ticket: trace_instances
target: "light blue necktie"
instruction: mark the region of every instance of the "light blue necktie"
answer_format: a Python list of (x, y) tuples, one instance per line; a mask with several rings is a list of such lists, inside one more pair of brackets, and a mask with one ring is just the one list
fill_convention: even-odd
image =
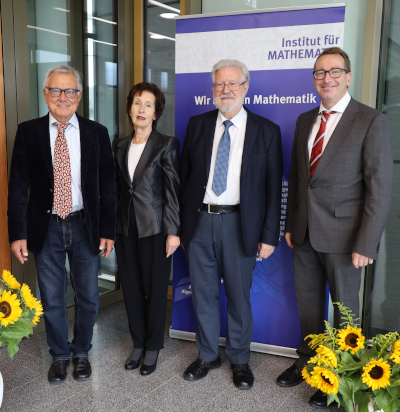
[(217, 196), (219, 196), (226, 191), (227, 185), (227, 175), (229, 162), (230, 146), (230, 142), (229, 127), (233, 125), (232, 121), (224, 120), (225, 130), (220, 140), (218, 148), (215, 167), (213, 180), (212, 189)]

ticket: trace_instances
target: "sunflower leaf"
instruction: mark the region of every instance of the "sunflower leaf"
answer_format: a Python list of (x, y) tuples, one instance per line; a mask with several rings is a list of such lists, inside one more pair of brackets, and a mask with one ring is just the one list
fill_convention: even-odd
[(28, 323), (26, 323), (24, 319), (20, 319), (19, 321), (14, 324), (8, 325), (2, 333), (2, 336), (9, 339), (16, 339), (21, 338), (33, 333), (33, 329), (31, 325)]
[(18, 351), (19, 350), (18, 345), (15, 339), (9, 339), (7, 349), (10, 357), (12, 360), (14, 356)]
[(339, 391), (343, 397), (344, 401), (348, 400), (352, 402), (350, 403), (353, 403), (353, 392), (349, 387), (346, 379), (345, 378), (341, 380), (339, 387)]
[(361, 391), (357, 391), (354, 395), (355, 402), (359, 407), (358, 411), (361, 412), (368, 412), (368, 406), (370, 399), (366, 394)]
[(373, 359), (378, 360), (379, 354), (379, 352), (377, 348), (377, 344), (375, 342), (371, 349), (369, 355), (370, 359), (375, 358)]
[[(384, 389), (374, 390), (374, 395), (376, 403), (379, 408), (384, 410), (386, 412), (390, 411), (389, 410), (389, 405), (392, 403), (393, 399), (391, 395)], [(397, 411), (397, 410), (398, 409), (394, 410)]]
[(400, 396), (400, 386), (393, 384), (391, 385), (386, 387), (386, 388), (388, 392), (392, 397), (394, 399), (398, 399)]

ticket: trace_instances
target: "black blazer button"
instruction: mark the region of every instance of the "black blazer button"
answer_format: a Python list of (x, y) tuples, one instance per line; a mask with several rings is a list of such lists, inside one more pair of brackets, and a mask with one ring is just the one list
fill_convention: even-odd
[(132, 196), (133, 193), (132, 188), (131, 190), (130, 188), (129, 192)]
[(200, 208), (199, 209), (198, 207), (197, 212), (200, 213)]
[(52, 212), (49, 210), (47, 210), (47, 214), (50, 214)]
[(54, 192), (52, 191), (54, 190), (50, 189), (50, 193)]

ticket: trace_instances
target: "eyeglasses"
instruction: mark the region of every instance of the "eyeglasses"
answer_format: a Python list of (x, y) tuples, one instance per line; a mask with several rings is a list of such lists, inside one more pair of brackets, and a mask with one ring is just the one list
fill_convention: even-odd
[(75, 94), (80, 92), (81, 91), (72, 88), (64, 89), (64, 90), (59, 88), (53, 87), (49, 88), (46, 88), (49, 90), (52, 97), (59, 97), (64, 91), (65, 96), (68, 98), (73, 98), (77, 95)]
[(212, 86), (213, 90), (216, 91), (223, 91), (225, 87), (226, 85), (230, 91), (238, 91), (240, 87), (241, 86), (248, 82), (244, 82), (240, 84), (235, 82), (232, 82), (227, 84), (221, 83), (213, 83)]
[(328, 73), (331, 78), (339, 78), (344, 70), (347, 74), (349, 72), (345, 69), (341, 68), (332, 68), (332, 69), (327, 71), (323, 70), (318, 70), (313, 72), (313, 75), (316, 80), (321, 80), (325, 78), (327, 72)]

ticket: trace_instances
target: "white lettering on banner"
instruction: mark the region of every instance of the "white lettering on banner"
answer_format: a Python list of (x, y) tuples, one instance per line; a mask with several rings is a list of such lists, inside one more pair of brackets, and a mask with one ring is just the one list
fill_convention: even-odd
[[(344, 22), (334, 23), (287, 26), (231, 30), (222, 30), (205, 32), (181, 33), (176, 33), (176, 59), (175, 68), (176, 74), (191, 73), (209, 73), (213, 64), (222, 58), (226, 50), (229, 50), (229, 58), (237, 59), (245, 63), (250, 71), (259, 71), (313, 68), (316, 59), (324, 49), (334, 46), (343, 47)], [(209, 104), (203, 100), (201, 104)]]
[[(308, 93), (298, 96), (277, 96), (276, 94), (267, 96), (259, 95), (254, 95), (252, 101), (253, 104), (294, 104), (317, 103), (316, 98), (317, 96), (312, 93)], [(207, 98), (206, 96), (194, 96), (196, 106), (197, 105), (211, 105), (211, 98)], [(251, 98), (246, 96), (244, 104), (251, 104)]]

